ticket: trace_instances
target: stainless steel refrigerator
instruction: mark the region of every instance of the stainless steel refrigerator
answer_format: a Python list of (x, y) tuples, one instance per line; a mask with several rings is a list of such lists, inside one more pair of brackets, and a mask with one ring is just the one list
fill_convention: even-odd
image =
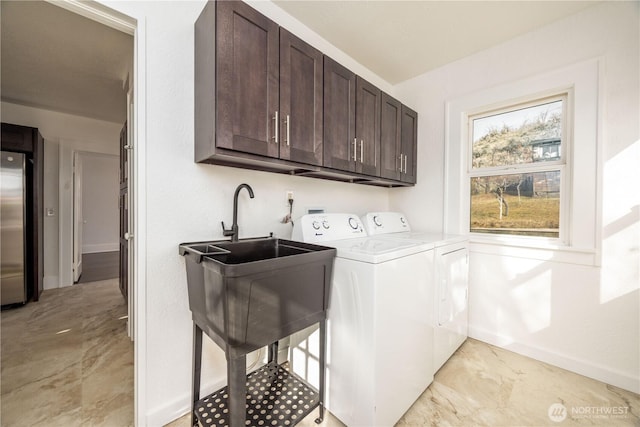
[(1, 206), (0, 215), (1, 238), (0, 242), (1, 254), (1, 270), (0, 297), (2, 305), (21, 303), (25, 303), (27, 298), (25, 269), (26, 261), (26, 248), (25, 244), (26, 238), (26, 195), (25, 154), (3, 151), (1, 153), (0, 202)]

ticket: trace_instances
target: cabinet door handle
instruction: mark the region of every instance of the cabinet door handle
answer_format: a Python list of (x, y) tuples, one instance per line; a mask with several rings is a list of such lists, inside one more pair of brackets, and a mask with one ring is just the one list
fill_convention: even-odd
[(406, 175), (407, 171), (407, 163), (408, 163), (407, 159), (407, 155), (404, 155), (404, 172)]
[(275, 114), (273, 119), (274, 123), (274, 137), (272, 138), (276, 144), (277, 142), (278, 144), (278, 130), (279, 126), (278, 115), (278, 111), (275, 111)]
[(400, 163), (399, 172), (402, 173), (403, 171), (403, 156), (402, 153), (399, 157)]
[(356, 148), (357, 144), (357, 140), (358, 139), (354, 138), (353, 143), (353, 161), (356, 161), (357, 163), (357, 152)]
[(290, 146), (290, 116), (288, 115), (287, 114), (285, 119), (286, 131), (286, 145), (289, 146)]
[(364, 163), (364, 159), (363, 161), (364, 155), (364, 144), (362, 139), (360, 142), (360, 159), (361, 163)]

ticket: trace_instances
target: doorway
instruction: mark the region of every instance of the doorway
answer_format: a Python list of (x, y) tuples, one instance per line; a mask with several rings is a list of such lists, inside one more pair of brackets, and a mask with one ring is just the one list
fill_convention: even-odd
[[(74, 155), (73, 190), (73, 279), (74, 283), (85, 283), (105, 280), (119, 277), (120, 267), (119, 227), (129, 219), (119, 211), (124, 207), (119, 198), (120, 168), (121, 161), (118, 156), (110, 154), (76, 151)], [(126, 274), (126, 263), (123, 270)]]
[[(53, 83), (43, 90), (29, 83), (38, 69), (44, 69), (47, 78), (36, 77), (34, 81), (67, 76), (67, 83), (76, 88), (86, 88), (77, 77), (75, 67), (81, 60), (82, 55), (70, 56), (61, 55), (49, 40), (26, 50), (21, 46), (14, 57), (21, 58), (33, 55), (27, 59), (34, 61), (38, 47), (53, 51), (51, 56), (70, 58), (65, 65), (47, 69), (35, 61), (35, 66), (22, 68), (16, 86), (6, 91), (5, 86), (10, 79), (9, 73), (5, 73), (5, 65), (14, 68), (20, 65), (16, 62), (3, 60), (8, 52), (7, 47), (30, 37), (23, 37), (15, 29), (16, 23), (4, 9), (23, 7), (36, 8), (40, 6), (69, 11), (91, 23), (84, 22), (82, 26), (99, 24), (127, 34), (131, 37), (131, 52), (136, 41), (136, 24), (134, 20), (97, 3), (63, 0), (54, 2), (2, 2), (3, 76), (3, 119), (14, 116), (19, 118), (13, 120), (41, 129), (47, 143), (59, 160), (57, 172), (72, 164), (75, 152), (90, 151), (100, 145), (102, 133), (106, 133), (103, 124), (104, 120), (112, 122), (119, 121), (119, 129), (125, 121), (130, 123), (126, 136), (128, 146), (134, 147), (135, 137), (133, 124), (135, 91), (133, 65), (124, 71), (124, 79), (113, 88), (125, 91), (125, 114), (122, 120), (111, 117), (101, 118), (94, 115), (90, 104), (99, 104), (102, 97), (85, 94), (74, 99), (80, 103), (85, 102), (90, 105), (74, 105), (70, 89), (63, 83)], [(60, 197), (56, 197), (57, 204), (51, 208), (44, 206), (47, 215), (45, 220), (56, 225), (57, 239), (54, 256), (59, 262), (53, 263), (57, 274), (47, 277), (50, 288), (71, 285), (81, 274), (73, 275), (73, 197), (65, 195), (64, 206), (62, 192), (73, 192), (73, 179), (69, 182), (60, 182)], [(69, 36), (69, 43), (57, 43), (61, 46), (70, 46), (83, 39), (91, 39), (88, 31), (77, 29), (66, 20), (46, 26), (42, 20), (34, 17), (34, 11), (30, 10), (25, 15), (22, 22), (32, 23), (27, 28), (44, 27), (56, 36)], [(127, 242), (127, 269), (125, 273), (131, 288), (135, 290), (135, 284), (132, 258), (135, 253), (132, 237), (135, 207), (132, 190), (127, 195), (127, 211), (125, 218), (128, 224), (129, 238)], [(87, 123), (97, 119), (95, 129), (79, 129), (77, 133), (69, 132), (69, 122), (66, 118), (78, 116)], [(127, 298), (129, 314), (122, 317), (128, 324), (129, 336), (133, 339), (135, 313), (133, 299), (135, 292), (127, 292)], [(77, 326), (52, 332), (57, 337), (69, 337), (81, 327)], [(20, 93), (22, 81), (32, 92), (43, 96), (38, 99), (28, 99), (29, 93)], [(133, 163), (129, 162), (129, 188), (134, 188), (133, 181), (135, 174)], [(54, 105), (47, 96), (60, 95), (61, 105)], [(94, 49), (98, 57), (112, 53), (110, 49)], [(120, 149), (118, 138), (113, 139), (116, 157)], [(60, 300), (59, 310), (65, 310), (68, 301)], [(80, 274), (82, 270), (81, 260), (76, 257), (75, 262)], [(28, 115), (33, 110), (47, 113), (39, 115)], [(11, 103), (12, 109), (5, 109), (6, 103)], [(64, 280), (68, 269), (70, 281)], [(131, 147), (129, 153), (132, 158), (135, 152)], [(69, 286), (64, 291), (70, 291), (75, 287)], [(13, 21), (15, 26), (4, 25)], [(64, 222), (69, 218), (69, 226)]]

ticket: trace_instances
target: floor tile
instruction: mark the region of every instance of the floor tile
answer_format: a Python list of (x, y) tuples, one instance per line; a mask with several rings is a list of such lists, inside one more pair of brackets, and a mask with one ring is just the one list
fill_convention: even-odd
[[(38, 303), (30, 303), (21, 308), (3, 311), (1, 315), (1, 353), (0, 410), (2, 427), (18, 426), (77, 427), (91, 426), (122, 427), (133, 425), (134, 411), (133, 405), (134, 387), (133, 344), (126, 335), (126, 306), (115, 279), (46, 291)], [(469, 338), (436, 374), (434, 381), (399, 421), (398, 427), (435, 426), (483, 426), (500, 427), (525, 426), (640, 426), (640, 396), (621, 389)], [(320, 427), (343, 427), (342, 423), (327, 411)], [(319, 411), (315, 410), (299, 423), (303, 427), (317, 426), (314, 421)], [(186, 414), (168, 425), (172, 427), (190, 426), (190, 417)], [(550, 410), (559, 408), (566, 418), (559, 422), (553, 421)]]
[(2, 426), (37, 426), (58, 427), (91, 426), (122, 427), (134, 424), (133, 344), (127, 336), (126, 325), (127, 306), (115, 279), (44, 291), (38, 302), (29, 303), (22, 307), (3, 311), (1, 315), (1, 365), (0, 410)]

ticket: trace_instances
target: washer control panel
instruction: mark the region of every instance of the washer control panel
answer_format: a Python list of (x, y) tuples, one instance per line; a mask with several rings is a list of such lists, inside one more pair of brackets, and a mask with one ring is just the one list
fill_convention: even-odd
[(403, 214), (396, 212), (372, 212), (362, 216), (362, 222), (364, 225), (366, 231), (369, 236), (392, 233), (405, 232), (411, 231), (410, 227), (406, 218)]
[(353, 214), (335, 213), (325, 213), (321, 214), (311, 214), (305, 215), (295, 222), (292, 235), (293, 240), (301, 241), (311, 243), (362, 237), (367, 235), (363, 224), (359, 217)]

